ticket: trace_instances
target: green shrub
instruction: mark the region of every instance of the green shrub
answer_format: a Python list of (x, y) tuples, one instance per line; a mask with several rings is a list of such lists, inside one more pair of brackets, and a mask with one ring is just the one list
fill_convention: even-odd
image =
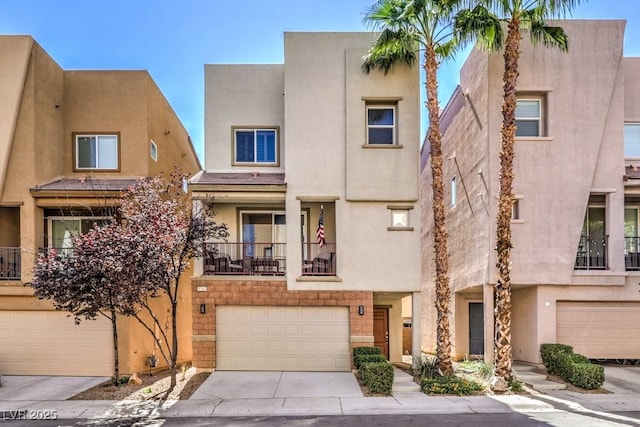
[(360, 354), (355, 357), (355, 368), (360, 369), (364, 364), (371, 363), (378, 363), (387, 362), (386, 358), (381, 354)]
[(463, 395), (472, 395), (483, 391), (483, 386), (474, 381), (460, 378), (455, 376), (441, 376), (434, 378), (423, 378), (421, 381), (421, 387), (424, 393), (431, 394), (449, 394), (462, 396)]
[(369, 346), (365, 346), (361, 347), (356, 347), (353, 349), (353, 353), (354, 361), (355, 363), (355, 358), (360, 355), (382, 354), (381, 350), (379, 347)]
[(573, 348), (568, 345), (556, 343), (551, 344), (541, 344), (540, 348), (540, 352), (543, 363), (547, 369), (548, 372), (552, 374), (558, 374), (560, 369), (557, 358), (561, 354), (573, 354)]
[(114, 376), (111, 377), (111, 382), (116, 386), (127, 384), (128, 384), (130, 377), (128, 376), (120, 376), (117, 382)]
[(509, 389), (513, 392), (519, 393), (524, 391), (524, 383), (516, 378), (512, 377), (511, 377), (507, 379), (507, 381)]
[(417, 360), (416, 361), (413, 367), (413, 374), (415, 378), (434, 378), (438, 376), (438, 370), (437, 361), (435, 357), (431, 356), (422, 356), (422, 358)]
[(603, 366), (591, 364), (588, 358), (582, 355), (574, 353), (572, 347), (561, 344), (542, 344), (540, 352), (543, 362), (549, 373), (556, 374), (569, 383), (578, 387), (589, 390), (598, 388), (602, 386), (604, 382), (604, 370)]
[(567, 379), (570, 383), (576, 386), (587, 390), (591, 390), (599, 388), (604, 384), (605, 377), (604, 372), (604, 366), (588, 363), (572, 363), (569, 376)]
[(378, 393), (390, 396), (392, 388), (394, 376), (393, 366), (385, 360), (384, 362), (372, 362), (363, 364), (359, 371), (363, 382), (372, 393)]

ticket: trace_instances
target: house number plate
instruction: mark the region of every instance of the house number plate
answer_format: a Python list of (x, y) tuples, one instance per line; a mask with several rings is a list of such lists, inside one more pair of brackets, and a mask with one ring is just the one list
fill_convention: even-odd
[(197, 286), (196, 290), (199, 292), (205, 292), (207, 291), (207, 287), (205, 286)]

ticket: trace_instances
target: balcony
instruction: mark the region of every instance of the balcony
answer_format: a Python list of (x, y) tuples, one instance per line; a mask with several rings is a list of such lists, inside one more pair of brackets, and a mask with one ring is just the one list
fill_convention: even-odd
[(21, 249), (18, 247), (0, 247), (0, 280), (20, 280), (21, 276)]
[(259, 243), (209, 243), (205, 249), (204, 264), (204, 275), (244, 275), (267, 276), (284, 276), (286, 272), (286, 243)]
[(336, 243), (327, 243), (320, 247), (320, 245), (316, 243), (313, 244), (309, 243), (304, 245), (306, 256), (303, 256), (302, 275), (305, 276), (336, 276)]
[(630, 271), (640, 271), (640, 237), (625, 237), (625, 270)]
[(592, 236), (585, 235), (581, 236), (576, 257), (575, 270), (603, 270), (608, 268), (607, 245), (608, 236)]

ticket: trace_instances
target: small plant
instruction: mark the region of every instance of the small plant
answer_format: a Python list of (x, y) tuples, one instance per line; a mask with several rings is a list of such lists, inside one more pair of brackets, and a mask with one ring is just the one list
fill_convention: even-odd
[(468, 360), (464, 359), (466, 360), (460, 363), (461, 368), (466, 372), (471, 373), (477, 373), (482, 377), (486, 379), (493, 377), (493, 365), (488, 364), (481, 360)]
[(524, 383), (516, 378), (515, 377), (511, 377), (507, 379), (508, 386), (510, 391), (517, 393), (524, 392)]
[(442, 376), (434, 378), (423, 378), (421, 382), (421, 387), (424, 393), (429, 394), (446, 394), (463, 396), (464, 395), (473, 395), (483, 391), (483, 386), (474, 381), (453, 376)]
[(143, 389), (143, 393), (144, 393), (148, 394), (152, 392), (152, 388), (153, 387), (149, 386)]
[(378, 393), (386, 395), (390, 395), (392, 390), (394, 375), (393, 366), (385, 360), (384, 362), (371, 362), (363, 364), (360, 370), (362, 380), (369, 390), (374, 393)]
[(116, 387), (120, 385), (124, 385), (128, 383), (130, 378), (129, 376), (120, 376), (117, 381), (115, 377), (111, 377), (111, 380), (112, 384), (116, 386)]
[(386, 363), (387, 361), (385, 357), (381, 354), (361, 354), (356, 356), (355, 357), (355, 365), (356, 369), (360, 369), (364, 364), (371, 363)]
[(421, 359), (416, 360), (416, 363), (414, 364), (413, 371), (414, 378), (434, 378), (438, 376), (438, 368), (436, 358), (432, 356), (425, 356), (423, 355)]

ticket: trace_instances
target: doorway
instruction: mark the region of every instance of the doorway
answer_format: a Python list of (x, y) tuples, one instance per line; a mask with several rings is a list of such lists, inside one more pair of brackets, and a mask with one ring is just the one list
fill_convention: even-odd
[(383, 355), (389, 360), (389, 308), (385, 307), (374, 307), (373, 319), (374, 321), (374, 346), (380, 348)]
[(469, 354), (474, 355), (484, 355), (484, 310), (483, 303), (469, 303)]

